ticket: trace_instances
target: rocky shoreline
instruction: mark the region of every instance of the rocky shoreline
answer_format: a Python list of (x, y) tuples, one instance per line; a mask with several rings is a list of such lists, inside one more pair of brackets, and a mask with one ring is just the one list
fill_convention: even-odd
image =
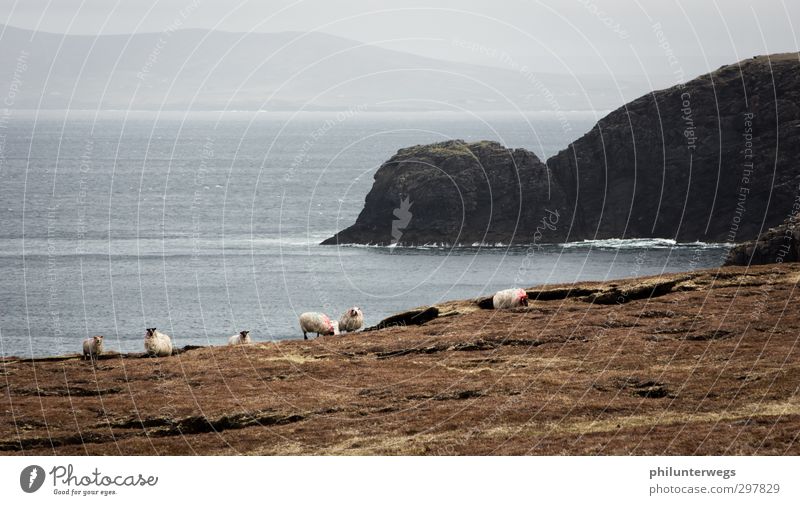
[(186, 348), (166, 359), (108, 353), (94, 364), (74, 356), (28, 359), (8, 357), (0, 361), (2, 400), (0, 454), (741, 454), (800, 455), (800, 319), (796, 312), (800, 264), (780, 264), (746, 268), (733, 267), (644, 278), (528, 288), (529, 307), (506, 310), (486, 310), (481, 300), (460, 300), (399, 314), (368, 331), (307, 341), (287, 341), (228, 347)]
[(757, 239), (738, 244), (731, 249), (725, 262), (726, 265), (753, 265), (800, 261), (800, 228), (797, 221), (797, 213), (800, 208), (800, 195), (791, 214), (783, 223), (764, 232)]

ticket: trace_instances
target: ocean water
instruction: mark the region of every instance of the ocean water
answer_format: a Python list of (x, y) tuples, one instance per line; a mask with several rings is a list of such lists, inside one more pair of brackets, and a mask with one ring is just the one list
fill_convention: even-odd
[(223, 345), (227, 336), (248, 328), (256, 341), (303, 337), (296, 322), (298, 313), (316, 309), (337, 317), (353, 304), (363, 308), (368, 325), (400, 310), (450, 299), (477, 297), (509, 286), (627, 277), (718, 266), (728, 246), (717, 244), (677, 244), (668, 240), (600, 241), (533, 247), (390, 248), (318, 246), (320, 241), (354, 222), (379, 165), (402, 147), (454, 138), (497, 140), (508, 146), (529, 148), (544, 160), (590, 129), (602, 113), (530, 113), (518, 115), (394, 114), (354, 110), (328, 113), (256, 113), (52, 112), (10, 111), (0, 125), (0, 355), (39, 356), (78, 352), (84, 337), (103, 333), (107, 350), (141, 351), (145, 327), (156, 327), (171, 335), (177, 345)]

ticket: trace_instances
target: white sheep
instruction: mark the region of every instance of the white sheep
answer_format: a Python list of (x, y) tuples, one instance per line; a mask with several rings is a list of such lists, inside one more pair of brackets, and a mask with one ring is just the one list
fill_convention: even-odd
[(304, 339), (308, 340), (307, 333), (316, 333), (318, 337), (321, 335), (330, 335), (338, 333), (338, 321), (335, 326), (328, 316), (322, 313), (314, 312), (305, 312), (299, 316), (299, 321), (302, 332), (303, 330)]
[(494, 295), (492, 300), (494, 309), (498, 309), (513, 308), (528, 305), (528, 297), (526, 291), (520, 288), (513, 288), (499, 291)]
[(252, 342), (249, 335), (250, 331), (248, 330), (242, 330), (239, 334), (229, 337), (228, 342), (229, 345), (249, 344)]
[(349, 332), (359, 330), (363, 325), (363, 314), (360, 308), (356, 307), (352, 307), (345, 312), (339, 319), (339, 329), (342, 331)]
[(173, 347), (171, 339), (167, 334), (159, 332), (156, 328), (147, 328), (147, 330), (144, 341), (146, 354), (152, 356), (161, 357), (170, 356), (172, 353)]
[(103, 351), (103, 342), (104, 336), (99, 335), (88, 338), (83, 341), (83, 355), (84, 359), (96, 359)]

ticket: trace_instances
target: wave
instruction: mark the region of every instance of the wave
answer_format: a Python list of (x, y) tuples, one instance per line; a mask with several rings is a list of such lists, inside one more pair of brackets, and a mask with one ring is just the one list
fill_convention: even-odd
[(339, 247), (393, 250), (434, 250), (459, 249), (477, 249), (481, 248), (492, 249), (500, 249), (510, 247), (509, 245), (501, 242), (491, 243), (482, 243), (476, 242), (468, 244), (460, 243), (452, 244), (444, 242), (431, 242), (433, 243), (415, 244), (390, 244), (386, 245), (378, 244), (364, 244), (350, 243), (338, 244)]
[(509, 244), (501, 242), (490, 242), (458, 243), (454, 244), (433, 242), (418, 245), (396, 244), (385, 245), (371, 244), (339, 244), (340, 247), (355, 248), (363, 248), (390, 251), (394, 250), (417, 251), (433, 250), (437, 251), (448, 250), (454, 250), (465, 251), (482, 249), (515, 251), (528, 249), (532, 246), (554, 252), (565, 249), (597, 249), (620, 250), (655, 249), (720, 249), (733, 247), (733, 243), (696, 242), (678, 242), (674, 239), (654, 238), (636, 238), (632, 239), (603, 239), (589, 240), (561, 243), (531, 244), (521, 243)]
[(577, 241), (558, 244), (558, 246), (567, 249), (585, 248), (608, 249), (614, 250), (621, 249), (673, 249), (677, 248), (686, 249), (709, 249), (730, 248), (735, 244), (729, 243), (724, 243), (702, 242), (698, 241), (692, 242), (678, 242), (674, 239), (656, 238), (642, 238), (622, 239), (614, 238), (612, 239), (601, 239)]

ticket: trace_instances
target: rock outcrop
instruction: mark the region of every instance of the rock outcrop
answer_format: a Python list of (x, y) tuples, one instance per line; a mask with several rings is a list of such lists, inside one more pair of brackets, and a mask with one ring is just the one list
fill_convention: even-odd
[(507, 149), (493, 142), (468, 143), (457, 141), (402, 149), (376, 172), (374, 184), (355, 224), (322, 243), (326, 244), (347, 243), (398, 244), (498, 242), (524, 243), (613, 238), (671, 238), (680, 241), (737, 242), (754, 238), (764, 229), (782, 223), (800, 190), (800, 54), (794, 53), (751, 58), (665, 90), (650, 93), (608, 114), (589, 132), (543, 164), (533, 154), (522, 149)]
[(552, 241), (566, 235), (557, 225), (566, 203), (565, 195), (560, 185), (555, 184), (547, 167), (532, 153), (524, 149), (507, 149), (498, 143), (488, 141), (468, 143), (458, 139), (440, 143), (402, 149), (379, 168), (374, 177), (375, 182), (366, 198), (365, 205), (355, 224), (327, 240), (322, 244), (355, 243), (386, 245), (459, 244)]
[(726, 260), (724, 265), (751, 265), (786, 262), (791, 261), (800, 261), (800, 225), (796, 215), (787, 219), (779, 226), (771, 228), (762, 234), (755, 240), (738, 244), (732, 248)]

